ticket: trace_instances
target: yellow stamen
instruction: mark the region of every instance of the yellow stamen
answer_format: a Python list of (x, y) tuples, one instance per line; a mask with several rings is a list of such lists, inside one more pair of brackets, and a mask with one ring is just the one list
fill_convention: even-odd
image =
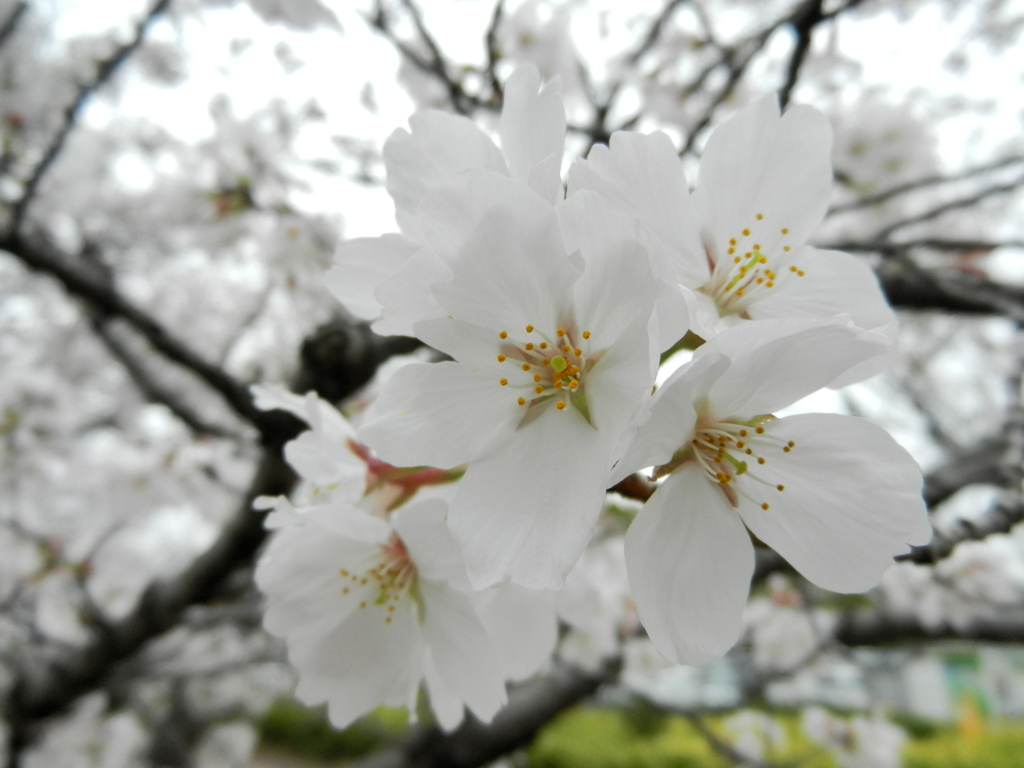
[(762, 220), (763, 218), (763, 214), (757, 212), (756, 217), (758, 220)]
[(531, 365), (527, 363), (523, 363), (525, 364), (522, 364), (522, 370), (527, 371), (531, 369)]
[(526, 332), (529, 333), (533, 332), (534, 328), (534, 326), (530, 325), (526, 325), (525, 328)]
[(507, 358), (504, 354), (500, 354), (498, 355), (497, 356), (497, 361), (500, 363), (504, 362)]
[(591, 336), (591, 332), (587, 331), (582, 332), (582, 337), (586, 340), (588, 340)]
[(506, 339), (508, 336), (507, 332), (503, 331), (499, 333), (499, 338), (504, 339)]
[(501, 386), (505, 386), (508, 384), (508, 380), (506, 378), (502, 378), (499, 382)]
[(533, 343), (528, 343), (524, 345), (524, 349), (528, 351), (532, 351), (534, 347)]
[(518, 405), (522, 406), (523, 405), (526, 403), (525, 398), (521, 397), (519, 397), (518, 400)]
[(558, 401), (555, 407), (559, 410), (564, 410), (565, 408), (565, 401)]

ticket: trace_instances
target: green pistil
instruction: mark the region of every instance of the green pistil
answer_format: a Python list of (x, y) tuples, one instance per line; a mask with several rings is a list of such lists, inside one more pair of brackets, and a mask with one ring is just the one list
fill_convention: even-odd
[(730, 454), (726, 452), (723, 457), (732, 464), (736, 471), (736, 475), (743, 475), (747, 470), (747, 463), (744, 461), (739, 461)]
[(560, 373), (564, 371), (568, 366), (568, 364), (564, 357), (560, 355), (555, 355), (551, 360), (551, 366), (555, 371)]

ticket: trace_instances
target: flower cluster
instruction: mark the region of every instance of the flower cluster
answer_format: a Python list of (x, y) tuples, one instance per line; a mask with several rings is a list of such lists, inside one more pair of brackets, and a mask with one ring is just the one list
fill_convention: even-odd
[[(422, 679), (441, 725), (458, 724), (464, 704), (486, 721), (504, 702), (504, 681), (533, 673), (554, 648), (554, 597), (574, 639), (562, 654), (591, 666), (617, 650), (617, 631), (635, 612), (658, 651), (673, 662), (706, 665), (738, 639), (754, 566), (754, 543), (771, 546), (814, 584), (854, 593), (876, 586), (895, 556), (930, 539), (918, 466), (881, 428), (858, 418), (823, 414), (776, 418), (775, 413), (822, 387), (843, 385), (879, 371), (893, 346), (897, 323), (867, 265), (850, 256), (807, 245), (826, 212), (831, 181), (830, 128), (821, 113), (799, 106), (780, 115), (774, 96), (763, 97), (721, 127), (708, 140), (693, 193), (667, 135), (618, 132), (561, 176), (566, 121), (556, 83), (542, 87), (537, 69), (525, 64), (507, 80), (499, 146), (469, 119), (432, 111), (417, 114), (384, 145), (387, 184), (401, 232), (344, 243), (326, 280), (337, 299), (381, 333), (414, 335), (450, 360), (407, 364), (391, 374), (354, 432), (329, 405), (261, 394), (264, 406), (291, 408), (314, 427), (289, 447), (287, 457), (314, 487), (315, 505), (295, 508), (278, 498), (270, 524), (279, 528), (258, 569), (258, 582), (269, 598), (266, 626), (287, 640), (305, 701), (328, 701), (333, 721), (342, 724), (379, 703), (411, 705)], [(659, 484), (620, 541), (608, 539), (580, 561), (594, 534), (608, 488), (645, 468)], [(691, 360), (655, 389), (660, 356), (686, 337), (697, 348)], [(606, 584), (623, 561), (631, 595)]]

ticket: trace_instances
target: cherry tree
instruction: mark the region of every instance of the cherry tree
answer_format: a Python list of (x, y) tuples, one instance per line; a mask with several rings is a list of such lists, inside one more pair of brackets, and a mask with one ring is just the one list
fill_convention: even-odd
[[(252, 724), (282, 694), (321, 704), (339, 729), (382, 704), (407, 708), (416, 725), (365, 765), (484, 765), (529, 745), (540, 729), (568, 708), (616, 685), (665, 708), (657, 676), (677, 664), (706, 664), (730, 651), (751, 660), (724, 737), (697, 707), (682, 712), (720, 755), (740, 765), (769, 765), (778, 724), (741, 705), (858, 647), (961, 640), (1024, 641), (1024, 434), (1020, 204), (1024, 173), (1014, 56), (1024, 16), (1012, 3), (692, 0), (638, 3), (261, 0), (170, 0), (91, 5), (0, 0), (0, 602), (1, 738), (9, 765), (245, 765), (257, 739)], [(896, 764), (904, 734), (876, 714), (844, 721), (811, 707), (802, 728), (841, 764)], [(867, 593), (854, 609), (827, 591)], [(921, 70), (896, 76), (892, 65), (915, 59)]]

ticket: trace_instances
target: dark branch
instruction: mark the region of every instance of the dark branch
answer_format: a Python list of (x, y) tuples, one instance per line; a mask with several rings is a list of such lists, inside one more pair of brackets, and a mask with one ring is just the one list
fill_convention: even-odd
[(676, 11), (686, 0), (668, 0), (663, 9), (650, 25), (646, 33), (640, 43), (626, 59), (631, 64), (636, 64), (658, 41), (665, 25)]
[(0, 237), (0, 250), (7, 251), (28, 267), (58, 279), (69, 293), (86, 302), (91, 309), (103, 316), (121, 318), (144, 337), (153, 347), (167, 358), (191, 371), (222, 396), (236, 413), (259, 428), (266, 415), (256, 409), (246, 388), (222, 369), (203, 359), (184, 343), (174, 337), (150, 315), (133, 304), (105, 282), (89, 276), (69, 264), (67, 258), (48, 243), (40, 240), (29, 241), (15, 232), (5, 238)]
[(600, 672), (593, 674), (563, 667), (558, 668), (547, 677), (524, 684), (511, 692), (508, 705), (496, 716), (490, 725), (485, 725), (470, 717), (453, 733), (447, 734), (435, 727), (421, 733), (404, 746), (376, 754), (363, 761), (353, 764), (352, 768), (478, 768), (532, 742), (539, 730), (561, 712), (594, 694), (600, 686), (616, 679), (622, 662), (616, 659), (608, 662)]
[(966, 180), (981, 175), (1019, 164), (1024, 163), (1024, 156), (1012, 156), (972, 168), (956, 174), (945, 175), (941, 174), (926, 177), (897, 185), (876, 194), (834, 207), (829, 211), (829, 215), (872, 206), (885, 202), (892, 198), (918, 189)]
[[(6, 705), (16, 744), (22, 747), (31, 737), (33, 726), (41, 719), (65, 710), (77, 697), (105, 683), (150, 640), (179, 623), (185, 610), (219, 595), (227, 578), (239, 569), (249, 567), (267, 534), (262, 526), (264, 514), (252, 511), (252, 499), (262, 495), (283, 495), (290, 492), (296, 477), (281, 457), (281, 447), (305, 428), (302, 422), (282, 410), (266, 414), (264, 444), (274, 448), (266, 450), (241, 505), (211, 547), (174, 578), (151, 585), (130, 614), (114, 623), (94, 614), (89, 622), (95, 631), (92, 641), (79, 648), (34, 647), (27, 652), (35, 654), (19, 666), (20, 676)], [(323, 327), (302, 345), (302, 368), (296, 380), (296, 391), (311, 387), (332, 401), (348, 397), (367, 383), (386, 356), (413, 348), (418, 342), (405, 338), (380, 339), (361, 326), (351, 327), (336, 323)]]
[(1006, 314), (1013, 317), (1024, 312), (1024, 289), (995, 283), (977, 275), (951, 271), (941, 274), (911, 266), (901, 261), (884, 264), (875, 271), (889, 304), (902, 309), (931, 310), (967, 314)]
[(811, 45), (814, 30), (825, 18), (822, 12), (823, 0), (810, 0), (798, 8), (789, 21), (796, 36), (793, 49), (787, 67), (786, 79), (779, 93), (779, 101), (781, 108), (785, 109), (789, 102), (791, 93), (797, 82), (801, 69)]
[(498, 48), (497, 33), (503, 18), (504, 8), (504, 0), (497, 0), (485, 36), (487, 56), (486, 74), (492, 90), (491, 102), (496, 108), (500, 108), (503, 103), (503, 87), (497, 75), (497, 66), (502, 54)]
[(876, 610), (867, 610), (845, 613), (841, 618), (835, 632), (836, 639), (847, 646), (871, 646), (917, 642), (933, 642), (939, 640), (966, 639), (991, 642), (1024, 643), (1024, 615), (1006, 616), (1004, 610), (998, 618), (975, 619), (967, 628), (960, 629), (947, 625), (933, 628), (925, 626), (916, 617), (889, 615)]
[(60, 153), (68, 136), (76, 124), (81, 110), (90, 97), (108, 81), (126, 59), (142, 44), (146, 31), (156, 17), (164, 13), (172, 0), (159, 0), (142, 19), (137, 26), (132, 40), (116, 49), (112, 55), (100, 63), (91, 81), (80, 85), (74, 99), (65, 111), (63, 123), (39, 162), (26, 182), (20, 197), (13, 207), (11, 231), (16, 234), (20, 229), (29, 206), (33, 200), (38, 186), (48, 170)]
[(233, 436), (224, 428), (208, 422), (196, 413), (186, 401), (176, 392), (162, 383), (139, 357), (137, 352), (121, 337), (109, 316), (101, 316), (94, 313), (91, 319), (91, 325), (112, 355), (124, 368), (142, 395), (151, 402), (163, 404), (196, 434), (222, 437)]
[(921, 238), (905, 241), (893, 241), (876, 239), (860, 241), (842, 241), (820, 245), (819, 247), (836, 250), (864, 253), (877, 253), (888, 255), (902, 252), (913, 249), (927, 249), (952, 252), (989, 251), (1004, 247), (1011, 248), (1024, 248), (1024, 240), (1012, 240), (1000, 241), (969, 239), (935, 238)]
[(28, 9), (28, 4), (26, 0), (21, 0), (7, 18), (0, 25), (0, 48), (11, 37), (16, 30), (19, 23), (24, 14)]
[(907, 227), (933, 220), (951, 211), (961, 210), (978, 204), (989, 198), (1018, 191), (1024, 186), (1024, 175), (1008, 183), (994, 185), (969, 196), (956, 199), (936, 206), (928, 210), (892, 224), (882, 229), (874, 235), (873, 239), (884, 241), (894, 232)]

